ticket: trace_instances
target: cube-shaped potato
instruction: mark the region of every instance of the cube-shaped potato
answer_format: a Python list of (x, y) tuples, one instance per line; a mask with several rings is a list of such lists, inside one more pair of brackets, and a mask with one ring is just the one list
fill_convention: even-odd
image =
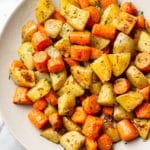
[(68, 4), (66, 8), (66, 15), (65, 15), (69, 24), (77, 30), (81, 31), (85, 29), (84, 28), (87, 22), (90, 15), (88, 11), (81, 9), (71, 4)]
[(104, 11), (102, 17), (101, 15), (101, 19), (100, 24), (104, 24), (102, 25), (106, 24), (111, 25), (114, 18), (120, 13), (120, 9), (118, 5), (116, 4), (112, 4), (108, 6)]
[(116, 54), (109, 54), (108, 56), (112, 66), (113, 75), (115, 76), (119, 76), (125, 71), (128, 66), (130, 62), (131, 57), (131, 53), (120, 53)]
[(115, 17), (112, 23), (113, 26), (120, 31), (121, 31), (127, 34), (131, 34), (130, 33), (135, 25), (137, 20), (137, 18), (132, 15), (129, 14), (125, 12), (121, 12), (118, 14), (119, 15)]
[(139, 93), (134, 91), (129, 91), (128, 93), (121, 95), (117, 97), (116, 96), (116, 101), (128, 112), (130, 112), (134, 110), (137, 106), (141, 104), (143, 100), (143, 96)]
[(61, 30), (60, 35), (62, 38), (67, 37), (69, 37), (70, 33), (70, 32), (74, 31), (74, 29), (70, 24), (66, 23), (64, 23)]
[(69, 93), (66, 93), (64, 94), (58, 98), (58, 111), (59, 115), (64, 116), (65, 115), (69, 115), (69, 116), (73, 113), (73, 109), (74, 109), (76, 103), (75, 98), (75, 96)]
[(72, 75), (79, 85), (85, 89), (89, 89), (90, 85), (92, 82), (92, 71), (90, 67), (75, 66), (73, 66), (72, 65), (71, 70)]
[(120, 32), (117, 36), (115, 41), (114, 44), (113, 49), (113, 53), (128, 53), (128, 52), (132, 54), (133, 55), (135, 54), (136, 44), (134, 40), (129, 36), (125, 34), (122, 32)]
[(50, 19), (46, 21), (44, 25), (45, 29), (50, 37), (52, 38), (56, 38), (60, 32), (63, 24), (62, 21), (54, 19)]
[(100, 79), (102, 82), (109, 81), (111, 77), (112, 71), (112, 67), (109, 59), (107, 54), (104, 54), (101, 56), (92, 63), (91, 66), (92, 69)]
[(65, 57), (69, 57), (71, 48), (71, 44), (69, 38), (67, 37), (65, 37), (61, 39), (55, 43), (54, 47), (60, 51), (61, 55), (63, 55)]
[(98, 101), (97, 99), (98, 103), (100, 103), (101, 105), (108, 106), (113, 106), (115, 103), (115, 98), (112, 85), (111, 83), (104, 83), (101, 87), (100, 94), (99, 92)]
[(148, 32), (142, 31), (140, 34), (138, 41), (138, 50), (142, 52), (145, 51), (146, 52), (150, 52), (150, 34), (146, 33)]
[(66, 133), (61, 137), (60, 142), (60, 143), (65, 149), (66, 150), (78, 150), (83, 146), (85, 139), (85, 137), (80, 133), (76, 131), (71, 131)]

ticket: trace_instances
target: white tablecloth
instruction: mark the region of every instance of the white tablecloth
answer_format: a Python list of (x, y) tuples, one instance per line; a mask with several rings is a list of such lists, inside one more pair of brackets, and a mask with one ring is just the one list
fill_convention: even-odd
[[(0, 150), (25, 150), (21, 144), (17, 141), (16, 140), (10, 133), (6, 126), (5, 127), (5, 123), (4, 123), (2, 118), (0, 114)], [(0, 34), (1, 34), (4, 27), (8, 19), (12, 13), (18, 5), (22, 0), (0, 0)]]

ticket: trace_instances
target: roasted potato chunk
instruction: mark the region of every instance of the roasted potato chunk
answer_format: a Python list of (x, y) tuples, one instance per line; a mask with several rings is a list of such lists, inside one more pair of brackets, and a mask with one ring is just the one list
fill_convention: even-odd
[(31, 42), (26, 42), (24, 43), (20, 46), (18, 50), (18, 54), (21, 60), (28, 69), (33, 70), (34, 68), (34, 63), (33, 56), (32, 55), (35, 51)]
[(140, 119), (134, 118), (133, 120), (135, 127), (136, 127), (141, 138), (145, 140), (147, 139), (149, 134), (150, 128), (148, 120), (144, 119)]
[(150, 36), (147, 32), (143, 31), (140, 33), (140, 34), (138, 42), (138, 50), (144, 52), (142, 51), (149, 52), (150, 52)]
[(115, 106), (114, 108), (114, 112), (113, 116), (116, 121), (119, 121), (123, 119), (133, 119), (134, 115), (133, 116), (133, 112), (127, 112), (124, 108), (123, 110), (122, 106)]
[(71, 69), (71, 73), (72, 75), (79, 85), (85, 89), (89, 89), (90, 86), (92, 82), (92, 71), (90, 67), (75, 66), (72, 66)]
[(32, 35), (37, 31), (37, 27), (36, 23), (32, 20), (28, 21), (22, 28), (22, 38), (23, 42), (27, 41), (31, 41)]
[(137, 106), (141, 104), (143, 100), (143, 96), (139, 93), (134, 91), (129, 91), (128, 93), (121, 95), (117, 97), (116, 96), (116, 101), (128, 112), (130, 112), (134, 110)]
[(136, 44), (134, 40), (129, 36), (121, 32), (118, 34), (113, 46), (113, 53), (131, 53), (133, 55), (135, 54)]
[(71, 131), (66, 133), (61, 137), (60, 142), (60, 144), (67, 150), (78, 150), (83, 146), (85, 139), (85, 137), (80, 133), (76, 131)]
[(132, 85), (138, 88), (143, 88), (147, 86), (148, 85), (148, 81), (144, 74), (134, 66), (131, 66), (127, 69), (126, 74), (126, 75), (128, 79), (131, 83)]
[(52, 128), (47, 128), (49, 129), (44, 129), (46, 130), (42, 131), (40, 135), (52, 142), (57, 143), (57, 145), (60, 141), (60, 138), (61, 136), (58, 132), (53, 130)]
[(120, 9), (118, 5), (114, 4), (112, 4), (108, 6), (104, 11), (102, 17), (101, 15), (101, 19), (100, 24), (104, 24), (102, 25), (106, 24), (111, 25), (114, 18), (120, 13)]
[(44, 79), (40, 79), (42, 80), (39, 80), (35, 86), (29, 90), (27, 94), (28, 98), (29, 98), (34, 102), (45, 96), (50, 91), (51, 87), (51, 84), (47, 81), (49, 80)]
[(98, 103), (100, 103), (101, 105), (108, 106), (113, 106), (115, 103), (115, 98), (112, 85), (111, 83), (104, 83), (101, 87), (100, 94), (99, 92), (98, 101), (97, 99)]
[(36, 16), (37, 20), (39, 23), (43, 23), (45, 21), (49, 18), (50, 18), (50, 17), (53, 13), (55, 9), (54, 5), (52, 4), (51, 0), (38, 0), (37, 6), (36, 9)]
[(90, 15), (88, 11), (81, 9), (71, 4), (68, 4), (66, 8), (66, 13), (65, 15), (69, 24), (77, 30), (81, 31), (84, 30), (86, 24)]
[(111, 77), (112, 71), (112, 67), (109, 59), (107, 54), (104, 54), (101, 56), (92, 63), (91, 66), (92, 69), (96, 74), (102, 82), (109, 81)]
[(70, 116), (73, 112), (73, 110), (75, 106), (76, 102), (75, 101), (75, 96), (69, 93), (66, 93), (64, 94), (58, 98), (58, 109), (59, 115), (63, 116), (66, 115)]
[(121, 75), (126, 69), (128, 66), (130, 62), (131, 57), (131, 53), (120, 53), (116, 54), (109, 54), (108, 56), (112, 66), (112, 71), (114, 76), (116, 76), (116, 77)]
[(113, 26), (120, 31), (121, 31), (126, 34), (130, 34), (130, 33), (135, 25), (137, 18), (136, 17), (125, 12), (121, 12), (118, 14), (119, 15), (115, 17), (112, 23)]

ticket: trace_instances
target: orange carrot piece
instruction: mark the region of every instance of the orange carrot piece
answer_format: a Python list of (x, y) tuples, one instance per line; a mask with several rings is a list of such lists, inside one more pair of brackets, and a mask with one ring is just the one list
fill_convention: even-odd
[(135, 6), (134, 6), (132, 2), (125, 2), (121, 5), (120, 9), (123, 11), (128, 13), (132, 15), (136, 15), (137, 14), (137, 10)]
[(11, 68), (15, 68), (14, 69), (16, 68), (21, 69), (28, 69), (26, 67), (21, 61), (17, 60), (13, 60), (11, 63)]
[(101, 56), (104, 52), (102, 50), (95, 48), (91, 47), (91, 54), (90, 59), (96, 59)]
[(37, 27), (38, 31), (45, 33), (48, 37), (48, 34), (46, 30), (45, 29), (45, 28), (43, 24), (38, 24)]
[(85, 8), (89, 6), (90, 5), (88, 0), (78, 0), (78, 2), (81, 8)]
[(101, 14), (99, 10), (95, 7), (94, 6), (91, 6), (87, 7), (84, 9), (90, 13), (90, 16), (86, 25), (87, 28), (91, 29), (93, 26), (95, 24), (100, 22)]
[(97, 101), (97, 96), (93, 95), (88, 97), (82, 101), (82, 105), (83, 109), (87, 114), (92, 115), (96, 114), (97, 113), (101, 110), (101, 106), (100, 105)]
[(64, 58), (64, 61), (71, 67), (72, 66), (79, 65), (79, 63), (71, 58), (72, 57), (67, 57), (69, 58)]
[(103, 114), (111, 116), (113, 116), (114, 108), (113, 107), (105, 106), (103, 108)]
[(60, 58), (52, 58), (48, 60), (48, 65), (47, 63), (48, 67), (48, 71), (53, 73), (57, 73), (63, 71), (65, 69), (65, 65), (63, 60)]
[(66, 21), (66, 20), (64, 16), (62, 16), (58, 10), (55, 10), (52, 16), (52, 18), (62, 21), (64, 24)]
[(33, 56), (33, 58), (35, 66), (36, 69), (41, 72), (47, 72), (48, 68), (47, 70), (47, 63), (49, 58), (48, 54), (44, 51), (37, 51)]
[(117, 94), (124, 94), (125, 93), (130, 89), (131, 85), (129, 81), (125, 78), (117, 78), (119, 79), (115, 80), (113, 88), (114, 88), (114, 92)]
[(130, 141), (136, 138), (138, 135), (137, 129), (135, 127), (128, 119), (124, 119), (122, 120), (119, 122), (118, 122), (116, 126), (121, 139), (125, 141)]
[(146, 52), (142, 52), (140, 53), (136, 56), (135, 63), (136, 67), (142, 71), (147, 72), (149, 72), (150, 70), (150, 53)]
[(41, 51), (48, 47), (48, 46), (52, 45), (52, 41), (47, 35), (45, 32), (38, 31), (34, 33), (32, 37), (32, 40), (31, 40), (34, 47), (37, 51)]
[(102, 4), (103, 9), (106, 9), (109, 5), (114, 4), (118, 4), (118, 0), (100, 0), (101, 6)]
[(145, 101), (148, 102), (150, 99), (150, 85), (147, 86), (141, 89), (137, 89), (137, 92), (141, 93)]
[(87, 46), (74, 45), (72, 46), (71, 47), (71, 58), (77, 61), (88, 61), (90, 58), (91, 52), (91, 48)]
[(116, 34), (116, 28), (112, 26), (108, 25), (95, 24), (92, 29), (92, 34), (94, 34), (94, 35), (109, 39), (114, 39)]
[(32, 104), (32, 102), (27, 96), (28, 88), (24, 87), (20, 87), (20, 86), (16, 88), (13, 98), (13, 103), (16, 104), (20, 104), (27, 105)]
[(85, 120), (87, 116), (87, 115), (81, 106), (77, 106), (79, 107), (76, 107), (74, 112), (72, 116), (71, 117), (72, 121), (78, 124), (82, 124), (80, 125), (84, 124)]
[(142, 119), (150, 119), (150, 103), (143, 103), (135, 109), (136, 117)]
[(97, 142), (94, 140), (87, 137), (85, 137), (85, 149), (88, 150), (97, 150)]
[(40, 129), (44, 127), (48, 122), (48, 117), (42, 112), (38, 110), (34, 109), (30, 111), (28, 115), (28, 117), (31, 122), (36, 128)]
[(137, 16), (136, 28), (144, 28), (145, 26), (145, 20), (143, 15), (138, 15), (140, 16)]
[(62, 126), (62, 120), (59, 114), (58, 115), (58, 111), (57, 113), (52, 113), (49, 117), (49, 121), (53, 129), (56, 130), (60, 129)]
[(90, 45), (91, 39), (91, 33), (89, 32), (83, 32), (73, 31), (75, 32), (71, 32), (69, 36), (70, 40), (70, 42), (74, 44), (85, 45)]
[(39, 111), (43, 111), (47, 106), (48, 104), (46, 100), (45, 99), (41, 99), (39, 100), (38, 100), (33, 104), (33, 108), (39, 110)]
[(58, 99), (54, 91), (53, 90), (49, 90), (51, 91), (45, 96), (45, 99), (49, 102), (51, 102), (49, 103), (53, 106), (57, 106), (58, 102)]
[(88, 117), (87, 115), (87, 117), (84, 124), (82, 129), (82, 133), (87, 137), (94, 139), (98, 138), (99, 135), (102, 129), (103, 123), (102, 119), (101, 118), (89, 115)]
[(112, 148), (113, 141), (112, 140), (107, 134), (102, 134), (98, 139), (98, 148), (101, 150), (111, 150)]

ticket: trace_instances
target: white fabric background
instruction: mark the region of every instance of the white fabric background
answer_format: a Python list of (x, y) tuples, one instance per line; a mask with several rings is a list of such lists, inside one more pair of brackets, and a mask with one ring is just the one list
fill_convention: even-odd
[[(0, 114), (0, 150), (24, 150), (24, 149), (19, 142), (15, 140), (15, 138), (11, 135), (9, 131), (5, 125), (5, 123), (4, 123), (2, 118)], [(8, 19), (12, 13), (18, 5), (22, 0), (0, 0), (0, 34), (1, 34), (4, 27)]]

